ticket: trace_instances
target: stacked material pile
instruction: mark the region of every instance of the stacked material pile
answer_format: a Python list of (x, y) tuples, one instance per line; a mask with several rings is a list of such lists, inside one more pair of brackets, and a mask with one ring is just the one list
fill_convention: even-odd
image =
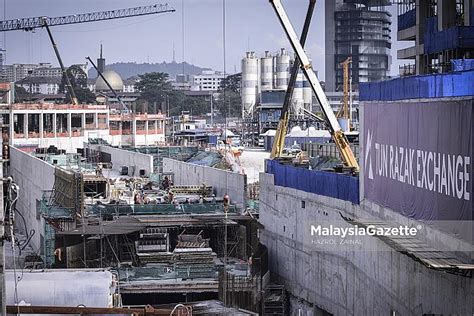
[(215, 263), (216, 255), (209, 246), (209, 239), (203, 239), (201, 235), (182, 235), (179, 236), (178, 243), (173, 253), (173, 260), (175, 263), (175, 270), (177, 274), (177, 277), (185, 279), (190, 278), (204, 278), (208, 277), (211, 278), (216, 276)]

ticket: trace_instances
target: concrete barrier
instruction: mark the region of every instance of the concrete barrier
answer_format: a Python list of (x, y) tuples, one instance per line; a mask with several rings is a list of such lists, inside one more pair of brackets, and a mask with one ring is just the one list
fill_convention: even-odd
[(246, 204), (246, 195), (247, 179), (246, 175), (236, 173), (211, 167), (197, 165), (179, 161), (168, 158), (163, 158), (163, 171), (167, 173), (174, 173), (174, 183), (177, 185), (189, 185), (204, 184), (213, 186), (216, 195), (221, 196), (228, 194), (231, 200), (231, 203), (235, 204), (240, 208), (244, 208)]

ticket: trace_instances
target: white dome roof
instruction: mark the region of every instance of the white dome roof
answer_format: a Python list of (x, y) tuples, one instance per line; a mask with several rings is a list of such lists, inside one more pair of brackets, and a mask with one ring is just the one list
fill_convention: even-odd
[[(122, 91), (123, 89), (123, 82), (119, 74), (111, 70), (107, 70), (102, 73), (103, 75), (115, 91)], [(102, 78), (102, 77), (99, 76), (96, 81), (95, 88), (96, 91), (106, 91), (110, 90), (107, 85)]]

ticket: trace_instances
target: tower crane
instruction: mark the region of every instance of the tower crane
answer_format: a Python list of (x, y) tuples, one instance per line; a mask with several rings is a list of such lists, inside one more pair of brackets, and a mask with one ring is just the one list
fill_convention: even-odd
[(55, 17), (40, 17), (24, 18), (1, 21), (0, 24), (0, 32), (20, 30), (27, 31), (32, 31), (37, 28), (46, 28), (49, 37), (59, 63), (68, 91), (70, 94), (72, 104), (77, 105), (78, 103), (74, 90), (68, 77), (57, 46), (50, 30), (50, 27), (63, 25), (102, 21), (123, 18), (156, 14), (171, 12), (175, 12), (176, 10), (166, 4), (154, 4), (154, 5), (134, 7), (130, 8), (112, 10), (106, 11), (94, 12)]
[(326, 118), (329, 131), (340, 154), (343, 162), (346, 166), (352, 168), (355, 172), (359, 172), (359, 165), (346, 137), (333, 111), (316, 75), (313, 70), (308, 58), (284, 9), (280, 0), (270, 0), (270, 1), (289, 40), (301, 64), (302, 71), (309, 82), (312, 89), (315, 95), (318, 100), (325, 118)]
[(174, 12), (176, 10), (166, 4), (154, 4), (154, 5), (134, 7), (130, 8), (112, 10), (106, 11), (94, 12), (64, 16), (54, 17), (42, 17), (22, 18), (10, 20), (0, 21), (0, 32), (20, 30), (31, 31), (37, 28), (44, 27), (44, 20), (50, 27), (54, 26), (101, 21), (115, 19), (139, 16), (157, 14), (170, 12)]

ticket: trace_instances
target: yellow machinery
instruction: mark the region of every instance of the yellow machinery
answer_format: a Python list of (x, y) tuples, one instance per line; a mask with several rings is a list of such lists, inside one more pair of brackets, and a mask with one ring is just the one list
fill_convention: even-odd
[[(291, 74), (282, 109), (276, 133), (274, 139), (271, 153), (270, 157), (272, 158), (281, 157), (284, 148), (285, 142), (285, 138), (288, 127), (289, 113), (289, 107), (295, 84), (297, 75), (300, 67), (300, 60), (296, 58), (293, 65), (291, 70)], [(317, 0), (310, 0), (310, 1), (303, 27), (301, 38), (300, 40), (301, 46), (304, 46), (309, 28), (310, 24), (316, 1)]]
[[(302, 70), (319, 102), (323, 113), (326, 119), (329, 131), (338, 149), (341, 156), (341, 159), (346, 166), (353, 168), (357, 173), (359, 170), (359, 165), (354, 155), (347, 139), (339, 123), (317, 78), (314, 72), (307, 56), (301, 44), (298, 40), (297, 36), (282, 5), (280, 0), (270, 0), (270, 1), (293, 48), (302, 66)], [(286, 120), (286, 125), (287, 123), (288, 117), (282, 114), (281, 120)], [(285, 143), (283, 138), (283, 142), (279, 140), (281, 146)], [(285, 133), (286, 129), (280, 132)]]

